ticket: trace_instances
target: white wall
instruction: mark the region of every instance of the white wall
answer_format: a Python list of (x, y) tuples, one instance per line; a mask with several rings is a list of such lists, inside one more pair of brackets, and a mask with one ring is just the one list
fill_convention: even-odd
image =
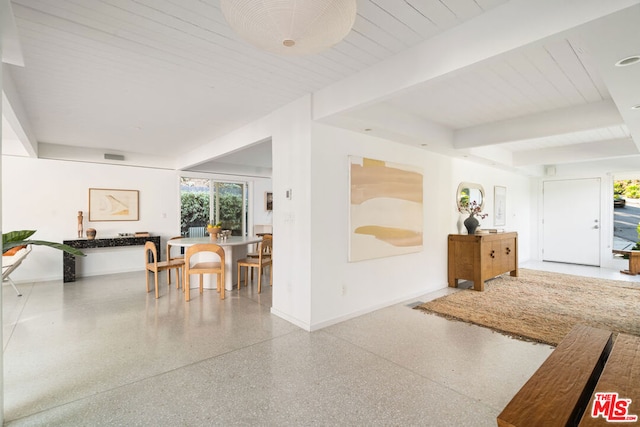
[[(32, 238), (59, 242), (77, 237), (77, 211), (82, 210), (84, 215), (84, 230), (90, 227), (97, 229), (97, 237), (114, 237), (120, 232), (148, 231), (152, 234), (161, 236), (161, 250), (164, 257), (166, 239), (180, 234), (179, 171), (160, 169), (17, 157), (3, 156), (3, 201), (5, 208), (3, 218), (3, 230), (34, 229), (39, 230)], [(140, 221), (89, 222), (88, 205), (88, 188), (139, 189), (140, 203)], [(143, 248), (131, 247), (86, 249), (87, 257), (77, 259), (76, 270), (77, 277), (143, 270)], [(53, 249), (35, 246), (25, 265), (11, 275), (17, 281), (53, 280), (62, 278), (62, 252)], [(271, 179), (209, 174), (196, 174), (216, 179), (252, 181), (254, 190), (253, 220), (257, 224), (272, 224), (272, 214), (264, 211), (264, 191), (272, 191)]]
[[(273, 211), (266, 211), (265, 206), (265, 192), (272, 192), (272, 179), (252, 178), (253, 184), (253, 197), (252, 201), (253, 211), (253, 223), (256, 225), (265, 225), (273, 223)], [(252, 234), (252, 230), (249, 230), (249, 234)]]
[[(312, 124), (311, 171), (311, 318), (309, 329), (316, 329), (447, 286), (447, 234), (457, 233), (458, 214), (455, 201), (455, 192), (460, 181), (476, 182), (484, 186), (487, 198), (485, 210), (490, 216), (480, 223), (486, 228), (493, 227), (493, 185), (507, 186), (507, 224), (503, 229), (519, 232), (519, 251), (520, 261), (528, 260), (530, 252), (530, 223), (529, 206), (530, 182), (529, 178), (505, 171), (431, 153), (421, 149), (320, 124)], [(349, 197), (348, 174), (348, 155), (361, 156), (422, 167), (424, 176), (424, 248), (422, 252), (405, 255), (351, 263), (347, 262)]]
[[(4, 232), (13, 230), (28, 229), (38, 230), (32, 238), (60, 242), (77, 237), (77, 211), (84, 211), (84, 229), (91, 227), (97, 229), (97, 237), (114, 237), (120, 232), (148, 231), (162, 237), (162, 252), (167, 238), (180, 234), (178, 182), (176, 171), (145, 168), (2, 156), (2, 189), (3, 209), (2, 228)], [(88, 222), (88, 188), (102, 188), (139, 190), (139, 221)], [(86, 250), (87, 256), (77, 261), (77, 276), (87, 276), (139, 270), (143, 269), (143, 246), (92, 249)], [(22, 266), (11, 275), (17, 281), (49, 280), (62, 278), (62, 252), (54, 249), (34, 246), (32, 253)]]
[[(533, 180), (526, 176), (508, 171), (476, 163), (460, 158), (453, 158), (449, 192), (454, 196), (459, 182), (470, 182), (477, 183), (483, 186), (486, 198), (483, 212), (489, 215), (484, 219), (479, 219), (481, 228), (501, 228), (507, 231), (517, 231), (519, 240), (518, 249), (518, 256), (521, 263), (532, 258), (532, 236), (536, 235), (537, 225), (533, 207), (535, 200), (531, 197), (534, 193)], [(494, 217), (494, 186), (501, 186), (506, 187), (506, 226), (496, 226), (493, 221)], [(455, 198), (452, 202), (454, 211), (452, 228), (453, 232), (458, 232), (458, 222), (464, 220), (468, 215), (457, 213)], [(461, 229), (466, 232), (462, 224)]]

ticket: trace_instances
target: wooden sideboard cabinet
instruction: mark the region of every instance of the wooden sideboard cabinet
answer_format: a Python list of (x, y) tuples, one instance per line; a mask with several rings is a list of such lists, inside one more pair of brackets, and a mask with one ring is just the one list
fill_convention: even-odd
[(452, 234), (448, 235), (448, 282), (450, 287), (457, 287), (460, 279), (473, 281), (475, 290), (484, 291), (484, 281), (507, 272), (512, 276), (518, 276), (517, 232), (496, 233), (472, 235)]

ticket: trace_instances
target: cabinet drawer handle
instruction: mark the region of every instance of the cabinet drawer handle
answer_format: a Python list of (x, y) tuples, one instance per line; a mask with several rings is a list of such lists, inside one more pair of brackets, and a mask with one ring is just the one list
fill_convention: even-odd
[(510, 254), (511, 251), (509, 247), (506, 248), (506, 253), (507, 255)]
[(495, 258), (495, 250), (491, 250), (490, 255), (491, 258)]

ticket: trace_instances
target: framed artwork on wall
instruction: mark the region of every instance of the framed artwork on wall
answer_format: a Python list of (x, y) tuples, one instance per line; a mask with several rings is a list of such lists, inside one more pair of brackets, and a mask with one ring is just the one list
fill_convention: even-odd
[(265, 210), (268, 211), (272, 211), (273, 209), (273, 193), (271, 192), (265, 192)]
[(494, 226), (502, 226), (506, 225), (506, 187), (500, 186), (494, 186)]
[(421, 168), (414, 166), (356, 156), (349, 156), (349, 244), (348, 261), (352, 262), (412, 253), (421, 251), (423, 246), (423, 173)]
[(139, 190), (134, 190), (89, 188), (89, 221), (139, 221)]

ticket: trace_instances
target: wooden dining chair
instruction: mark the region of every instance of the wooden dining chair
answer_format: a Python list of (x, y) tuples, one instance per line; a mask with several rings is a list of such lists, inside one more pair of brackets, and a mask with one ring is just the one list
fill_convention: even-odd
[[(184, 262), (184, 254), (176, 254), (176, 252), (182, 248), (178, 247), (174, 247), (174, 255), (171, 251), (172, 247), (167, 241), (166, 250), (167, 261), (177, 260), (181, 260)], [(170, 285), (171, 283), (171, 277), (170, 270), (167, 270), (167, 280)], [(167, 239), (169, 240), (179, 239), (183, 236), (178, 236)], [(176, 283), (176, 288), (179, 288), (179, 280)]]
[(146, 284), (147, 292), (150, 292), (149, 281), (149, 272), (153, 272), (155, 280), (155, 298), (159, 298), (158, 272), (167, 270), (169, 273), (171, 269), (176, 269), (176, 279), (179, 285), (180, 279), (180, 271), (184, 266), (184, 260), (180, 259), (177, 259), (165, 261), (158, 261), (157, 249), (155, 243), (151, 241), (147, 241), (145, 244), (145, 266)]
[[(217, 290), (220, 294), (220, 299), (225, 299), (225, 256), (224, 249), (219, 245), (211, 243), (204, 244), (194, 244), (186, 249), (184, 261), (185, 265), (184, 273), (185, 275), (184, 288), (186, 301), (190, 301), (190, 275), (195, 274), (199, 275), (199, 289), (201, 295), (203, 292), (203, 274), (217, 274)], [(199, 261), (193, 262), (192, 257), (197, 254), (204, 254), (207, 253), (217, 255), (220, 261)]]
[(258, 258), (248, 257), (237, 261), (237, 270), (238, 290), (241, 286), (241, 275), (242, 267), (246, 267), (245, 280), (245, 285), (248, 285), (248, 280), (249, 272), (257, 268), (258, 280), (258, 293), (261, 293), (261, 281), (264, 270), (265, 267), (269, 267), (270, 275), (270, 285), (272, 285), (273, 272), (272, 271), (272, 239), (270, 235), (265, 235), (259, 244), (258, 249)]
[[(254, 251), (247, 253), (247, 258), (259, 258), (259, 248), (261, 247), (257, 243), (256, 247), (255, 251)], [(273, 239), (272, 234), (268, 233), (264, 233), (260, 236), (264, 239), (265, 237), (268, 238)], [(253, 269), (251, 269), (251, 276), (251, 280), (253, 280)], [(258, 273), (262, 274), (262, 270)], [(267, 255), (270, 256), (270, 253)]]
[[(255, 251), (254, 251), (247, 253), (247, 257), (252, 258), (258, 258), (259, 256), (259, 245), (260, 244), (256, 245)], [(264, 237), (273, 239), (272, 234), (266, 233), (259, 236), (262, 237), (263, 239), (266, 238)]]

